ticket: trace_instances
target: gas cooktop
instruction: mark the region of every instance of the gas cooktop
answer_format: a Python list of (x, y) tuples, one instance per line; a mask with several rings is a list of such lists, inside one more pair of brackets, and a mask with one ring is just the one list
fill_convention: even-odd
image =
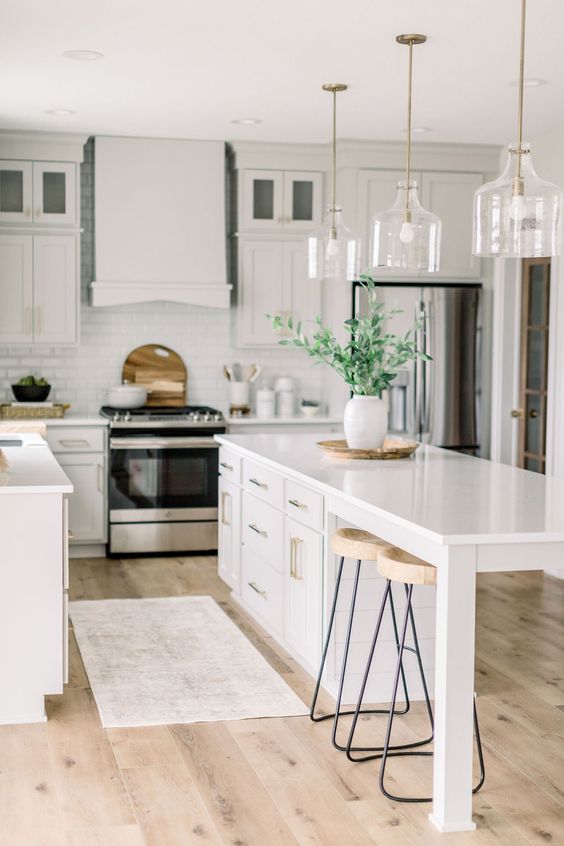
[(103, 406), (100, 411), (100, 415), (115, 423), (128, 423), (132, 425), (143, 424), (167, 425), (177, 423), (187, 426), (205, 423), (220, 423), (224, 421), (223, 413), (208, 406), (184, 406), (180, 407), (160, 406), (147, 406), (131, 409), (120, 409), (109, 406)]

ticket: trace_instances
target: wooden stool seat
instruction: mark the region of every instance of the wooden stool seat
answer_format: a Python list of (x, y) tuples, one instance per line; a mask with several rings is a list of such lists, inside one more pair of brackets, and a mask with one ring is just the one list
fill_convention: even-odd
[(408, 584), (436, 585), (436, 567), (410, 554), (399, 548), (389, 546), (377, 555), (377, 569), (379, 574), (390, 581)]
[(380, 553), (388, 548), (389, 544), (376, 536), (364, 530), (352, 528), (339, 528), (332, 534), (330, 543), (332, 551), (336, 554), (349, 558), (366, 561), (376, 561)]

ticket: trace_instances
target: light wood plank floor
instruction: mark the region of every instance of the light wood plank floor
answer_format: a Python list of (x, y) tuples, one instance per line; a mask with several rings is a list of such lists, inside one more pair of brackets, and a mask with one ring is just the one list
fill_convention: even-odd
[[(71, 645), (71, 678), (64, 694), (48, 700), (48, 724), (0, 727), (0, 846), (259, 846), (415, 846), (564, 844), (564, 583), (536, 573), (479, 576), (477, 659), (478, 704), (487, 765), (487, 785), (473, 801), (478, 832), (440, 836), (427, 822), (428, 805), (403, 805), (389, 802), (378, 792), (375, 763), (353, 765), (330, 747), (328, 725), (312, 725), (307, 718), (270, 719), (164, 727), (103, 730), (74, 639)], [(215, 559), (190, 557), (117, 561), (98, 559), (73, 560), (71, 572), (71, 599), (211, 594), (294, 690), (308, 702), (312, 680), (229, 600), (228, 591), (215, 575)], [(429, 759), (393, 760), (389, 770), (395, 789), (413, 794), (431, 790), (431, 763)], [(426, 729), (421, 707), (401, 721), (401, 738), (410, 738)], [(364, 719), (361, 727), (373, 741), (382, 723)]]

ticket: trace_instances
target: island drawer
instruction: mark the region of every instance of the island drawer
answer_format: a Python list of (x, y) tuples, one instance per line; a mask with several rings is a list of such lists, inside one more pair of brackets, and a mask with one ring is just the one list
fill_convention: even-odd
[(105, 444), (105, 429), (101, 427), (70, 427), (57, 426), (57, 427), (47, 427), (47, 441), (53, 453), (65, 453), (104, 452)]
[(285, 501), (284, 508), (287, 514), (296, 520), (313, 529), (321, 532), (323, 529), (324, 507), (323, 495), (301, 484), (287, 478), (285, 485)]
[(241, 580), (242, 588), (242, 597), (245, 603), (274, 631), (281, 633), (283, 620), (283, 591), (282, 576), (270, 567), (247, 547), (243, 547)]
[(282, 572), (283, 566), (283, 544), (284, 516), (282, 512), (245, 490), (243, 496), (242, 523), (242, 539), (245, 545), (256, 553), (277, 570)]
[(282, 509), (284, 497), (284, 482), (283, 477), (271, 470), (248, 459), (243, 458), (243, 486), (257, 497), (273, 505), (278, 508)]
[(241, 484), (242, 457), (220, 445), (219, 452), (219, 473), (224, 477), (239, 485)]

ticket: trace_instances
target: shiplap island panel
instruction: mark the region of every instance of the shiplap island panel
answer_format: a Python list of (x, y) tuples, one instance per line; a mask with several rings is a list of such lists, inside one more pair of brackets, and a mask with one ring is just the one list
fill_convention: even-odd
[[(312, 553), (315, 541), (288, 521), (300, 521), (299, 513), (290, 516), (292, 507), (286, 495), (279, 509), (284, 515), (284, 525), (304, 555), (298, 564), (295, 542), (289, 544), (290, 566), (286, 580), (272, 580), (266, 588), (258, 583), (256, 560), (252, 572), (256, 598), (250, 609), (261, 622), (269, 621), (264, 605), (286, 603), (286, 622), (296, 621), (296, 603), (300, 601), (309, 621), (294, 644), (287, 629), (272, 631), (308, 669), (315, 670), (332, 593), (335, 559), (327, 551), (331, 533), (340, 521), (361, 527), (437, 566), (436, 610), (433, 616), (431, 600), (423, 598), (415, 614), (426, 634), (431, 630), (430, 615), (436, 618), (434, 657), (424, 648), (424, 660), (428, 667), (434, 660), (435, 718), (434, 796), (431, 820), (441, 832), (474, 829), (472, 818), (472, 790), (475, 597), (477, 571), (564, 568), (564, 482), (526, 471), (422, 444), (412, 458), (396, 461), (359, 461), (326, 458), (316, 443), (324, 438), (321, 433), (218, 435), (224, 454), (242, 462), (242, 498), (246, 496), (245, 463), (253, 467), (253, 477), (264, 494), (268, 494), (270, 477), (279, 477), (285, 492), (290, 484), (302, 484), (307, 491), (323, 497), (323, 522), (318, 534), (326, 554)], [(339, 661), (338, 626), (328, 673), (334, 680)], [(245, 546), (240, 549), (241, 584), (245, 584)], [(361, 602), (377, 580), (363, 580)], [(295, 573), (303, 583), (301, 599), (296, 601)], [(371, 600), (362, 612), (370, 618)], [(231, 511), (230, 520), (242, 519)]]

